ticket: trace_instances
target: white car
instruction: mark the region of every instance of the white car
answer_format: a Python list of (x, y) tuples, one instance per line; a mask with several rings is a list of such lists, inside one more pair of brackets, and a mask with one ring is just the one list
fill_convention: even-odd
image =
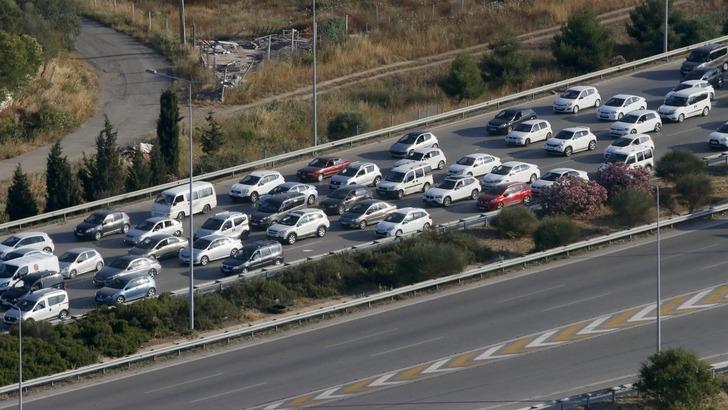
[(196, 230), (193, 236), (193, 240), (210, 235), (221, 235), (234, 238), (246, 239), (250, 233), (249, 216), (241, 212), (225, 211), (208, 218), (200, 228)]
[(104, 266), (104, 260), (97, 250), (90, 248), (74, 248), (65, 252), (58, 258), (60, 271), (64, 279), (70, 279), (80, 274), (100, 271)]
[(423, 231), (429, 231), (433, 224), (432, 219), (428, 212), (420, 208), (407, 207), (399, 209), (389, 214), (381, 221), (376, 226), (375, 231), (378, 236), (391, 236), (398, 237), (407, 234)]
[(658, 108), (658, 112), (663, 119), (674, 121), (679, 123), (683, 122), (686, 118), (699, 115), (706, 116), (708, 115), (712, 107), (710, 96), (708, 91), (696, 91), (692, 89), (686, 89), (675, 93), (665, 100), (664, 104)]
[(356, 161), (351, 163), (349, 166), (331, 178), (329, 188), (333, 190), (345, 185), (355, 185), (376, 186), (381, 181), (382, 177), (381, 171), (376, 164), (369, 162)]
[(519, 124), (510, 132), (506, 135), (505, 140), (506, 143), (512, 145), (519, 145), (526, 146), (533, 142), (549, 139), (552, 135), (552, 128), (549, 122), (545, 120), (528, 120)]
[(461, 177), (450, 177), (445, 178), (437, 187), (431, 188), (424, 193), (423, 201), (427, 203), (441, 205), (445, 207), (450, 206), (452, 202), (465, 199), (477, 200), (480, 190), (480, 185), (477, 179), (469, 176)]
[(582, 109), (593, 107), (599, 107), (601, 103), (601, 97), (597, 89), (592, 86), (576, 86), (568, 89), (556, 98), (553, 104), (553, 110), (556, 112), (568, 112), (576, 114)]
[(711, 132), (708, 137), (708, 143), (711, 148), (728, 148), (728, 122), (724, 122), (716, 131)]
[(20, 232), (15, 234), (14, 234), (0, 242), (0, 257), (4, 256), (7, 253), (20, 248), (27, 248), (46, 251), (44, 252), (52, 253), (55, 248), (53, 241), (45, 232)]
[(600, 120), (619, 120), (626, 114), (632, 111), (639, 110), (645, 110), (647, 107), (646, 99), (640, 96), (623, 94), (618, 94), (613, 96), (597, 109), (596, 118)]
[(275, 223), (267, 229), (266, 236), (290, 245), (294, 244), (299, 239), (314, 236), (321, 238), (324, 237), (330, 226), (330, 222), (326, 214), (321, 209), (309, 208), (291, 212), (283, 218)]
[(413, 163), (421, 163), (429, 165), (431, 169), (444, 169), (446, 162), (446, 158), (442, 150), (438, 148), (420, 148), (413, 151), (407, 158), (396, 161), (393, 167), (394, 168)]
[(490, 187), (518, 182), (529, 183), (535, 182), (540, 176), (540, 171), (537, 165), (518, 161), (508, 161), (499, 166), (494, 168), (491, 173), (486, 174), (481, 181), (481, 186)]
[(211, 261), (227, 258), (234, 254), (244, 246), (239, 239), (235, 239), (221, 235), (209, 235), (193, 241), (191, 252), (189, 246), (182, 249), (179, 253), (179, 259), (183, 264), (188, 264), (192, 256), (194, 264), (206, 265)]
[(560, 131), (544, 144), (544, 149), (550, 154), (560, 154), (568, 157), (572, 154), (579, 151), (593, 151), (597, 146), (597, 136), (593, 134), (588, 127), (575, 127), (573, 128), (566, 128)]
[(181, 236), (184, 232), (183, 224), (177, 219), (165, 217), (153, 217), (147, 219), (142, 223), (136, 226), (127, 232), (123, 240), (126, 245), (135, 245), (148, 237), (155, 235), (164, 234), (177, 236)]
[(615, 154), (622, 154), (632, 152), (635, 147), (645, 148), (649, 148), (654, 151), (655, 147), (654, 143), (650, 136), (646, 134), (633, 134), (621, 137), (608, 146), (604, 153), (605, 160)]
[(658, 113), (652, 110), (638, 110), (630, 112), (619, 120), (613, 123), (610, 127), (610, 135), (614, 137), (618, 137), (630, 134), (641, 134), (649, 132), (659, 132), (662, 127), (662, 121)]
[(487, 154), (473, 153), (475, 154), (469, 154), (459, 159), (456, 163), (449, 166), (448, 169), (448, 174), (452, 176), (479, 176), (487, 174), (495, 167), (501, 164), (501, 158)]
[(413, 150), (420, 148), (427, 148), (432, 147), (437, 148), (439, 145), (438, 139), (433, 133), (424, 131), (415, 131), (406, 134), (390, 147), (389, 151), (391, 156), (395, 158), (406, 158)]
[(295, 193), (303, 193), (306, 197), (306, 203), (310, 206), (314, 204), (319, 195), (317, 188), (313, 185), (297, 182), (286, 182), (271, 190), (268, 194), (261, 196), (261, 200), (274, 195), (288, 192)]
[(531, 185), (532, 197), (539, 197), (541, 190), (551, 185), (561, 177), (567, 175), (578, 177), (583, 179), (589, 182), (589, 178), (587, 172), (570, 168), (556, 168), (549, 171)]
[(688, 89), (695, 90), (704, 90), (710, 92), (710, 98), (712, 101), (715, 97), (715, 92), (714, 88), (708, 81), (702, 80), (687, 80), (680, 83), (669, 92), (666, 94), (665, 99), (669, 98), (669, 97), (677, 92)]
[(279, 185), (285, 182), (284, 178), (278, 171), (268, 170), (259, 170), (251, 173), (244, 177), (237, 183), (233, 184), (229, 191), (229, 196), (234, 200), (239, 200), (248, 199), (253, 203), (257, 202), (261, 195), (266, 194)]

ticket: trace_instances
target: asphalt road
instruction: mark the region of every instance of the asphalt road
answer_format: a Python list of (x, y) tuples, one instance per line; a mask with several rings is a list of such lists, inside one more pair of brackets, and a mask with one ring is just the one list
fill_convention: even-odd
[[(95, 139), (104, 124), (104, 113), (118, 129), (118, 142), (121, 146), (141, 140), (144, 135), (155, 129), (159, 110), (159, 97), (163, 89), (168, 87), (170, 82), (166, 79), (145, 73), (144, 69), (151, 68), (166, 70), (170, 68), (169, 62), (152, 49), (126, 35), (91, 20), (81, 19), (81, 32), (76, 43), (76, 50), (80, 57), (93, 65), (97, 71), (100, 87), (97, 106), (95, 115), (74, 132), (64, 137), (62, 141), (63, 150), (70, 160), (79, 160), (83, 153), (91, 154), (95, 152)], [(40, 172), (45, 171), (47, 157), (51, 144), (13, 158), (0, 161), (0, 180), (10, 179), (17, 164), (21, 164), (26, 172)]]
[[(540, 142), (524, 148), (505, 146), (502, 136), (485, 136), (484, 123), (495, 114), (490, 113), (433, 128), (449, 161), (453, 162), (462, 156), (474, 152), (486, 152), (498, 155), (502, 160), (515, 159), (539, 164), (542, 174), (551, 168), (567, 166), (594, 172), (602, 161), (602, 153), (613, 140), (608, 134), (609, 122), (596, 122), (594, 109), (586, 110), (576, 115), (556, 115), (551, 112), (552, 97), (546, 97), (525, 105), (533, 107), (541, 117), (549, 120), (555, 130), (577, 125), (591, 126), (599, 138), (597, 151), (578, 153), (569, 158), (548, 155)], [(658, 158), (671, 148), (686, 148), (702, 156), (710, 151), (705, 141), (707, 134), (728, 118), (728, 97), (719, 90), (712, 113), (707, 117), (694, 117), (681, 124), (666, 124), (660, 134), (654, 136)], [(664, 95), (678, 80), (677, 63), (671, 63), (602, 82), (597, 84), (604, 99), (621, 92), (628, 92), (646, 96), (649, 108), (656, 108)], [(304, 239), (291, 246), (283, 247), (286, 260), (294, 260), (377, 239), (372, 227), (363, 231), (342, 229), (333, 217), (332, 228), (324, 239)], [(96, 243), (78, 241), (72, 234), (73, 228), (82, 218), (74, 218), (65, 223), (36, 228), (48, 232), (56, 244), (56, 253), (60, 255), (65, 250), (80, 246), (95, 246), (108, 261), (127, 252), (120, 235), (109, 236)], [(384, 171), (394, 164), (387, 150), (396, 137), (386, 140), (353, 148), (339, 153), (346, 159), (375, 161)], [(93, 298), (95, 291), (91, 284), (91, 275), (83, 275), (67, 282), (71, 297), (72, 314), (78, 314), (94, 306)], [(188, 270), (176, 260), (166, 260), (157, 281), (161, 291), (169, 291), (186, 287), (188, 283)], [(447, 208), (429, 208), (435, 223), (443, 223), (479, 213), (473, 201), (464, 201)], [(215, 212), (226, 210), (252, 211), (250, 204), (233, 204), (226, 195), (234, 179), (216, 183), (219, 205)], [(146, 200), (123, 206), (130, 215), (134, 224), (139, 223), (150, 216), (152, 201)], [(221, 277), (220, 261), (195, 269), (195, 283), (207, 282)], [(400, 206), (422, 206), (421, 194), (414, 194), (393, 202)], [(287, 179), (295, 180), (295, 171), (306, 163), (302, 161), (279, 168)], [(318, 186), (322, 196), (328, 192), (328, 180)], [(204, 222), (205, 216), (196, 215), (194, 221), (197, 228)], [(264, 238), (264, 232), (254, 232), (249, 240)], [(444, 170), (436, 174), (436, 181), (442, 178)]]
[[(121, 409), (132, 408), (159, 409), (237, 409), (259, 406), (302, 394), (483, 347), (652, 302), (654, 297), (655, 243), (650, 239), (636, 244), (606, 249), (512, 275), (506, 280), (492, 280), (329, 321), (276, 338), (218, 354), (207, 352), (194, 360), (174, 362), (148, 371), (98, 384), (71, 386), (68, 391), (56, 390), (54, 396), (28, 397), (27, 409)], [(367, 394), (349, 400), (329, 402), (325, 408), (480, 408), (523, 400), (544, 400), (553, 392), (562, 397), (573, 390), (580, 391), (615, 385), (620, 378), (634, 374), (641, 360), (654, 350), (654, 326), (647, 325), (587, 340)], [(725, 271), (727, 263), (721, 243), (728, 234), (727, 220), (701, 222), (686, 230), (669, 231), (663, 237), (663, 294), (666, 298), (726, 283)], [(665, 345), (683, 345), (705, 356), (726, 353), (724, 340), (728, 333), (723, 325), (725, 307), (664, 322)]]

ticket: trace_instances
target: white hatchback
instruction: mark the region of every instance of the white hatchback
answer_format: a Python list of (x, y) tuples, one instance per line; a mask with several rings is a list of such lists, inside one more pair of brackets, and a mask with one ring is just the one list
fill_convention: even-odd
[(393, 167), (394, 168), (409, 164), (418, 163), (429, 165), (431, 169), (444, 169), (446, 162), (446, 158), (442, 150), (438, 148), (421, 148), (413, 151), (407, 158), (396, 161)]
[(533, 142), (549, 139), (552, 135), (553, 131), (549, 122), (545, 120), (538, 120), (529, 120), (517, 125), (513, 130), (506, 135), (505, 140), (506, 144), (526, 146)]
[(608, 146), (604, 153), (604, 158), (606, 159), (615, 154), (622, 154), (632, 152), (635, 147), (655, 149), (654, 143), (650, 136), (646, 134), (633, 134), (621, 137)]
[(60, 271), (64, 279), (70, 279), (80, 274), (100, 271), (104, 266), (104, 260), (97, 250), (90, 248), (74, 248), (65, 252), (58, 258)]
[(330, 181), (329, 188), (333, 190), (348, 185), (355, 185), (376, 186), (381, 181), (382, 177), (380, 169), (376, 164), (369, 162), (356, 161), (347, 166), (344, 170), (333, 176)]
[(495, 167), (501, 164), (500, 158), (489, 154), (473, 153), (475, 154), (469, 154), (459, 159), (456, 163), (449, 166), (448, 169), (448, 174), (452, 176), (479, 176), (487, 174)]
[(619, 120), (613, 123), (610, 127), (610, 136), (617, 137), (630, 134), (640, 134), (650, 132), (659, 132), (662, 127), (662, 121), (658, 113), (652, 110), (639, 110), (630, 112)]
[(570, 156), (575, 152), (588, 150), (590, 151), (595, 149), (597, 145), (597, 137), (592, 133), (588, 127), (575, 127), (562, 130), (546, 142), (544, 148), (548, 153), (557, 154), (561, 154), (565, 156)]
[(639, 110), (645, 110), (647, 107), (646, 99), (640, 96), (623, 94), (618, 94), (613, 96), (597, 109), (596, 118), (600, 120), (619, 120), (626, 114), (632, 111)]
[(711, 132), (708, 137), (708, 143), (711, 148), (728, 148), (728, 122), (724, 122), (716, 131)]
[(261, 170), (252, 172), (243, 178), (237, 183), (233, 184), (229, 191), (229, 196), (234, 200), (239, 200), (248, 199), (255, 204), (262, 195), (266, 194), (279, 185), (285, 182), (284, 178), (278, 171), (270, 170)]
[(576, 114), (582, 109), (593, 107), (599, 107), (601, 103), (601, 97), (597, 89), (592, 86), (576, 86), (568, 89), (557, 97), (553, 104), (553, 110), (556, 112), (568, 112)]
[(518, 182), (525, 183), (532, 183), (538, 179), (540, 175), (540, 171), (537, 165), (518, 161), (508, 161), (499, 166), (494, 168), (491, 173), (486, 174), (481, 181), (481, 186), (490, 187)]
[(455, 201), (466, 199), (477, 200), (480, 190), (480, 183), (473, 177), (450, 177), (444, 179), (438, 186), (431, 188), (425, 192), (423, 199), (424, 202), (448, 207)]
[(399, 209), (389, 214), (381, 221), (376, 226), (375, 232), (378, 236), (392, 236), (397, 237), (408, 234), (424, 231), (429, 231), (433, 224), (432, 219), (428, 212), (420, 208), (407, 207)]

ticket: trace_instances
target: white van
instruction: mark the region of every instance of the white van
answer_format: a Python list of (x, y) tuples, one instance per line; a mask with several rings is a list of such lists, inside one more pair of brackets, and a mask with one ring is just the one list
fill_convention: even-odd
[(635, 146), (634, 149), (629, 152), (618, 152), (606, 154), (606, 163), (601, 165), (605, 167), (607, 163), (626, 163), (631, 169), (640, 166), (649, 169), (649, 170), (654, 169), (654, 152), (651, 147)]
[(60, 272), (58, 257), (52, 254), (46, 252), (39, 254), (34, 254), (4, 262), (0, 267), (0, 291), (7, 289), (13, 286), (27, 274), (36, 272), (47, 271), (58, 273)]
[(10, 308), (4, 315), (3, 322), (9, 326), (17, 322), (20, 316), (20, 312), (18, 309), (22, 310), (22, 321), (32, 319), (36, 321), (47, 320), (57, 318), (62, 320), (68, 317), (69, 311), (69, 298), (66, 290), (51, 288), (47, 288), (38, 290), (29, 294), (17, 302), (17, 307)]
[(418, 192), (425, 192), (432, 186), (433, 182), (432, 170), (430, 165), (422, 163), (408, 163), (394, 168), (388, 172), (383, 180), (378, 185), (376, 191), (379, 196), (384, 197), (393, 197), (399, 199), (408, 194)]
[[(154, 216), (174, 218), (180, 220), (189, 215), (189, 185), (185, 184), (172, 188), (166, 190), (159, 194), (153, 205), (152, 214)], [(192, 183), (193, 202), (193, 213), (208, 213), (217, 206), (216, 192), (213, 185), (207, 182), (201, 181), (197, 181)]]
[(703, 89), (687, 89), (677, 92), (667, 97), (664, 103), (657, 109), (662, 119), (682, 123), (686, 118), (700, 115), (707, 116), (712, 108), (709, 92)]

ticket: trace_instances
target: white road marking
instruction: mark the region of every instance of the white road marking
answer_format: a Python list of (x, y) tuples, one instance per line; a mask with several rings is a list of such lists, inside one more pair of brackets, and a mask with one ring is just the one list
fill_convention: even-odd
[(194, 379), (187, 381), (174, 384), (159, 388), (147, 391), (144, 393), (148, 394), (165, 390), (192, 383), (198, 382), (204, 380), (212, 378), (217, 377), (224, 374), (223, 372), (218, 373)]
[(724, 265), (728, 264), (728, 260), (718, 263), (700, 267), (699, 271), (700, 270), (706, 270), (718, 267)]
[(445, 337), (441, 336), (435, 338), (429, 339), (419, 342), (387, 350), (376, 353), (370, 355), (370, 357), (375, 357), (402, 350), (421, 345), (435, 341), (443, 339)]
[(722, 245), (717, 243), (710, 245), (701, 247), (685, 251), (682, 251), (678, 253), (667, 256), (662, 258), (663, 260), (677, 257), (681, 257), (685, 255), (686, 254), (690, 254), (719, 246)]
[(530, 343), (525, 346), (525, 348), (533, 348), (546, 347), (555, 346), (566, 342), (545, 342), (560, 330), (554, 330), (545, 333), (540, 336)]
[(541, 289), (537, 291), (532, 292), (520, 295), (496, 302), (496, 303), (500, 304), (501, 303), (508, 302), (516, 300), (535, 295), (541, 293), (560, 288), (566, 286), (562, 284), (563, 285), (559, 285), (547, 288)]
[(253, 388), (262, 386), (267, 384), (267, 382), (264, 382), (250, 385), (235, 389), (209, 396), (204, 397), (190, 401), (189, 403), (195, 403), (215, 398), (231, 394), (242, 391), (251, 389)]
[(611, 294), (611, 292), (606, 292), (601, 294), (600, 294), (587, 298), (580, 299), (576, 300), (566, 303), (554, 306), (541, 310), (542, 313), (545, 312), (558, 309), (585, 302), (600, 298)]
[(699, 293), (695, 295), (685, 302), (678, 307), (677, 310), (696, 309), (706, 308), (711, 307), (716, 305), (715, 303), (711, 304), (705, 304), (697, 305), (696, 303), (703, 299), (706, 296), (714, 291), (716, 289), (708, 289)]
[(366, 339), (389, 333), (396, 332), (399, 328), (394, 328), (392, 329), (386, 330), (368, 334), (357, 338), (344, 341), (332, 344), (325, 346), (328, 348), (340, 346), (345, 344), (354, 343)]

